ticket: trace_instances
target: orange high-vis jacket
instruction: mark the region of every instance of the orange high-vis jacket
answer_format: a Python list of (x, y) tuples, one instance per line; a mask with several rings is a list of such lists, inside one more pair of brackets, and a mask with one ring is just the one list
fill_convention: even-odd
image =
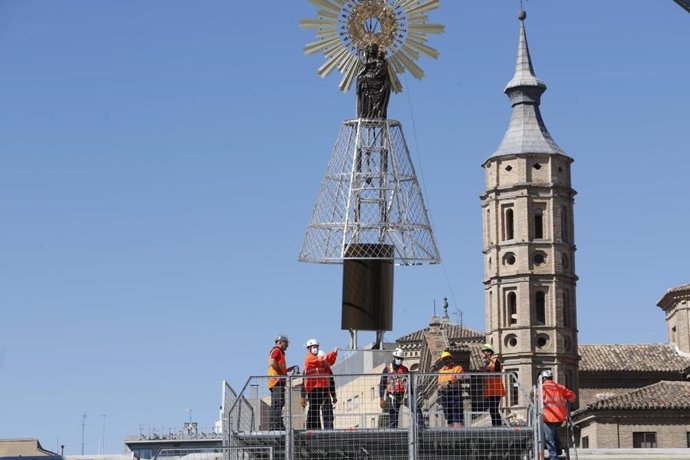
[(337, 356), (337, 351), (332, 351), (321, 356), (314, 355), (308, 351), (305, 358), (304, 367), (304, 376), (324, 376), (322, 377), (312, 377), (304, 379), (304, 387), (306, 392), (310, 392), (314, 388), (329, 388), (329, 378), (332, 374), (329, 367), (335, 363)]
[[(279, 347), (273, 347), (269, 353), (269, 358), (268, 375), (270, 376), (267, 384), (268, 388), (272, 388), (277, 384), (282, 381), (284, 383), (286, 379), (282, 379), (276, 376), (282, 375), (283, 376), (287, 375), (287, 367), (286, 363), (285, 354), (283, 350)], [(275, 349), (280, 350), (280, 358), (276, 361), (281, 372), (277, 372), (271, 365), (271, 355)]]
[(442, 384), (446, 382), (454, 383), (458, 381), (458, 375), (464, 372), (463, 368), (459, 364), (451, 367), (444, 367), (439, 370), (438, 383)]
[[(483, 397), (497, 396), (502, 397), (506, 395), (506, 391), (503, 382), (502, 376), (498, 375), (494, 375), (490, 376), (485, 376), (483, 383)], [(485, 367), (485, 371), (490, 372), (500, 372), (500, 362), (496, 356), (492, 356)]]
[(576, 398), (576, 394), (572, 391), (564, 386), (556, 383), (551, 380), (545, 380), (543, 384), (542, 389), (544, 408), (544, 421), (548, 423), (561, 423), (567, 418), (567, 412), (566, 401), (574, 402)]

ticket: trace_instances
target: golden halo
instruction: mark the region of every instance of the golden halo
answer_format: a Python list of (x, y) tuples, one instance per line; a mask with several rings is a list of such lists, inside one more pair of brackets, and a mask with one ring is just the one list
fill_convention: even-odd
[(377, 44), (380, 50), (385, 50), (392, 46), (398, 32), (398, 21), (395, 15), (387, 4), (376, 0), (366, 0), (354, 7), (350, 15), (347, 19), (347, 31), (353, 43), (357, 44), (359, 48), (365, 48), (369, 45), (373, 44)]
[(422, 54), (435, 58), (439, 55), (437, 50), (427, 45), (428, 35), (442, 33), (445, 27), (441, 24), (427, 23), (427, 13), (439, 6), (441, 0), (308, 0), (319, 8), (316, 19), (302, 19), (300, 26), (316, 30), (317, 41), (307, 44), (304, 49), (306, 55), (323, 51), (326, 61), (318, 70), (319, 75), (324, 77), (337, 69), (343, 76), (339, 86), (341, 91), (348, 91), (360, 67), (360, 52), (370, 44), (376, 43), (380, 50), (385, 52), (393, 91), (400, 92), (402, 88), (397, 75), (407, 70), (418, 80), (425, 74), (416, 62)]

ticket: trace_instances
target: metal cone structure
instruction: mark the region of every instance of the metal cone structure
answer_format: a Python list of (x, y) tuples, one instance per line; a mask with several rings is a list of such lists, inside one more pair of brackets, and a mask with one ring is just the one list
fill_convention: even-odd
[[(299, 257), (300, 261), (324, 263), (339, 263), (347, 259), (393, 259), (397, 265), (411, 265), (440, 262), (440, 256), (400, 122), (388, 119), (374, 120), (358, 118), (343, 123), (322, 183)], [(390, 252), (381, 251), (382, 246), (391, 247)]]

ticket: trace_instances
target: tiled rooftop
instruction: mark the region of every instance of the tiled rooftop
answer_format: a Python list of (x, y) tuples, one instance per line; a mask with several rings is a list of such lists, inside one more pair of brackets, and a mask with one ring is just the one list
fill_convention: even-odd
[(674, 347), (667, 344), (617, 344), (615, 345), (580, 345), (579, 350), (581, 357), (579, 368), (580, 372), (610, 371), (627, 372), (682, 372), (690, 368), (690, 358), (682, 356), (675, 351)]
[[(482, 342), (485, 338), (485, 334), (471, 329), (461, 325), (451, 324), (446, 324), (441, 327), (446, 330), (446, 336), (450, 342), (462, 340), (465, 340)], [(425, 333), (431, 328), (429, 327), (415, 331), (409, 334), (400, 337), (395, 341), (399, 343), (404, 342), (422, 341), (425, 340)]]
[(619, 395), (602, 399), (574, 412), (574, 416), (580, 414), (590, 411), (615, 410), (690, 410), (690, 382), (670, 381), (660, 381), (660, 382)]

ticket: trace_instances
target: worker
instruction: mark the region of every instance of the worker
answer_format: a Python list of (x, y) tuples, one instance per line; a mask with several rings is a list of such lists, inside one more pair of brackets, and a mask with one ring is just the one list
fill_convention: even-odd
[(566, 402), (574, 402), (577, 394), (568, 388), (553, 381), (553, 375), (552, 370), (548, 369), (541, 372), (543, 408), (543, 423), (542, 427), (546, 446), (551, 460), (556, 460), (563, 449), (558, 430), (567, 417), (568, 411)]
[(329, 352), (319, 355), (319, 341), (313, 338), (308, 340), (306, 344), (307, 352), (304, 363), (304, 393), (302, 399), (302, 407), (305, 407), (308, 400), (309, 405), (306, 423), (306, 430), (312, 430), (321, 429), (321, 417), (324, 404), (327, 400), (330, 402), (330, 381), (332, 374), (330, 367), (335, 363), (337, 356), (337, 348)]
[(440, 356), (442, 366), (439, 371), (438, 380), (438, 389), (441, 403), (448, 427), (455, 428), (463, 427), (464, 411), (462, 396), (461, 380), (465, 377), (461, 375), (464, 371), (461, 365), (455, 363), (452, 354), (448, 351), (443, 351)]
[(495, 375), (502, 371), (502, 366), (498, 356), (494, 354), (494, 349), (492, 345), (487, 343), (481, 346), (483, 366), (482, 370), (485, 372), (495, 374), (483, 376), (483, 396), (485, 407), (489, 412), (491, 417), (493, 426), (500, 426), (503, 424), (499, 410), (500, 401), (501, 397), (505, 396), (506, 392), (501, 375)]
[(384, 367), (380, 380), (379, 387), (380, 405), (381, 409), (388, 408), (389, 420), (389, 428), (398, 428), (399, 413), (401, 406), (407, 402), (408, 390), (409, 384), (408, 379), (409, 369), (403, 364), (404, 356), (404, 351), (400, 348), (396, 348), (392, 354), (393, 359), (391, 363)]
[(267, 384), (271, 394), (271, 402), (269, 420), (269, 430), (286, 430), (282, 418), (282, 413), (285, 402), (286, 377), (288, 373), (298, 368), (298, 366), (293, 366), (287, 367), (286, 362), (285, 352), (289, 344), (288, 336), (280, 334), (275, 339), (275, 344), (269, 353), (268, 376), (269, 376)]

